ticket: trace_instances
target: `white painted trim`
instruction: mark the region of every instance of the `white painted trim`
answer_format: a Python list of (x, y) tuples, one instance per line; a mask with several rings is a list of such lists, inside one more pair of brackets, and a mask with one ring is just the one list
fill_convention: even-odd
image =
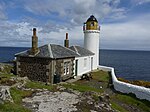
[(141, 99), (145, 99), (149, 101), (150, 101), (150, 88), (148, 88), (144, 87), (131, 84), (120, 81), (117, 79), (115, 74), (114, 69), (113, 67), (100, 66), (97, 68), (104, 71), (108, 71), (111, 72), (112, 80), (114, 87), (115, 90), (123, 93), (127, 93), (127, 94), (131, 93), (135, 94), (137, 98)]
[(48, 44), (48, 50), (50, 53), (50, 57), (53, 58), (53, 56), (50, 44)]
[(98, 30), (85, 30), (84, 33), (100, 33), (100, 31)]
[(29, 50), (26, 50), (15, 54), (15, 56), (26, 52)]

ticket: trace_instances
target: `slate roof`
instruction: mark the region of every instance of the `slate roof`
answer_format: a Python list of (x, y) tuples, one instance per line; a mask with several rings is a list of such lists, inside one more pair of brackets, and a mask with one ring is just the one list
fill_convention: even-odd
[(26, 51), (25, 51), (15, 54), (15, 56), (21, 56), (30, 57), (34, 57), (49, 58), (56, 58), (54, 59), (60, 58), (75, 57), (80, 56), (75, 52), (73, 51), (68, 48), (64, 47), (60, 45), (52, 44), (49, 44), (39, 47), (39, 52), (35, 55), (30, 55), (30, 49)]
[(70, 49), (76, 52), (79, 56), (76, 57), (89, 56), (94, 55), (94, 53), (82, 47), (78, 46), (73, 46), (69, 47)]

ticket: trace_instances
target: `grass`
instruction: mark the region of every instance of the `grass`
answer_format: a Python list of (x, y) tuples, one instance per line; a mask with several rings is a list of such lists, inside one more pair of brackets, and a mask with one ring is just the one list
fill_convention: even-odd
[(74, 90), (77, 90), (81, 92), (93, 91), (96, 92), (102, 92), (102, 90), (101, 89), (97, 89), (86, 85), (74, 84), (64, 84), (62, 85), (66, 88), (70, 88)]
[(21, 103), (23, 98), (28, 97), (32, 95), (32, 91), (23, 91), (18, 89), (14, 87), (10, 89), (10, 92), (12, 97), (14, 101), (14, 103), (19, 104)]
[(30, 110), (25, 108), (25, 107), (22, 106), (22, 99), (25, 97), (31, 96), (32, 94), (32, 92), (30, 91), (24, 91), (17, 89), (14, 87), (15, 88), (11, 88), (10, 91), (12, 97), (14, 101), (14, 103), (8, 102), (3, 103), (5, 104), (0, 104), (0, 112), (32, 112)]
[(1, 73), (0, 76), (0, 78), (4, 78), (3, 77), (10, 79), (11, 77), (15, 77), (17, 76), (13, 74)]
[(109, 82), (109, 76), (108, 72), (100, 71), (96, 71), (98, 72), (92, 72), (92, 78), (95, 80), (105, 82)]
[(0, 104), (0, 112), (32, 112), (30, 110), (25, 108), (21, 105), (13, 103), (7, 102), (3, 103), (5, 104)]
[[(2, 65), (4, 65), (3, 67), (4, 67), (3, 71), (0, 72), (7, 73), (10, 74), (12, 68), (13, 69), (13, 66), (8, 64), (2, 64)], [(1, 63), (0, 63), (1, 64)]]
[(0, 84), (5, 85), (11, 86), (12, 85), (16, 83), (15, 81), (10, 80), (12, 76), (13, 77), (17, 77), (15, 75), (11, 74), (7, 74), (3, 73), (5, 74), (0, 74)]
[[(102, 71), (98, 71), (96, 72), (92, 72), (92, 77), (93, 79), (89, 81), (83, 80), (79, 80), (75, 82), (72, 84), (64, 84), (63, 86), (67, 88), (69, 88), (80, 91), (81, 92), (85, 92), (89, 91), (100, 92), (102, 93), (107, 86), (109, 81), (109, 74), (106, 72)], [(99, 83), (102, 82), (101, 85), (102, 86), (104, 87), (102, 88), (101, 89)]]
[(118, 94), (120, 93), (117, 94), (114, 96), (113, 97), (114, 100), (118, 99), (117, 100), (126, 104), (134, 106), (140, 109), (141, 109), (146, 112), (150, 112), (150, 105), (149, 101), (144, 100), (140, 100), (135, 97), (136, 96), (132, 94), (126, 95), (128, 94)]
[(118, 80), (128, 83), (135, 85), (142, 86), (149, 88), (150, 88), (150, 82), (146, 81), (138, 80), (132, 81), (126, 80), (122, 78), (118, 78)]
[(27, 81), (26, 85), (25, 86), (26, 88), (39, 89), (46, 89), (51, 90), (55, 87), (54, 86), (50, 85), (45, 85), (44, 83), (40, 82)]
[[(64, 87), (69, 88), (82, 92), (86, 92), (91, 91), (99, 93), (103, 93), (108, 87), (110, 77), (108, 72), (100, 71), (96, 71), (98, 72), (92, 72), (92, 77), (93, 79), (89, 81), (84, 80), (80, 80), (75, 82), (71, 84), (63, 84)], [(149, 101), (141, 100), (137, 99), (134, 95), (121, 94), (121, 93), (116, 92), (112, 94), (110, 94), (110, 101), (112, 105), (111, 106), (112, 108), (121, 112), (127, 112), (127, 108), (119, 104), (124, 104), (129, 106), (133, 106), (146, 112), (150, 112), (150, 108)], [(31, 111), (22, 106), (22, 99), (26, 97), (28, 97), (32, 95), (32, 91), (23, 91), (14, 87), (9, 90), (14, 101), (14, 103), (6, 102), (4, 104), (0, 104), (0, 112), (31, 112)], [(28, 80), (25, 86), (26, 88), (39, 89), (47, 89), (51, 91), (54, 91), (56, 86), (52, 85), (45, 85), (45, 84), (41, 82), (37, 82), (31, 81)], [(0, 75), (0, 84), (3, 83), (5, 83), (10, 80), (11, 77), (17, 77), (14, 75), (5, 73)], [(93, 95), (93, 99), (96, 101), (99, 101), (98, 95)], [(88, 110), (85, 106), (85, 108), (81, 108), (86, 112), (86, 111), (88, 112)], [(104, 88), (100, 88), (101, 85)]]
[(111, 106), (112, 108), (121, 112), (129, 112), (126, 110), (122, 107), (116, 103), (112, 101), (111, 104)]

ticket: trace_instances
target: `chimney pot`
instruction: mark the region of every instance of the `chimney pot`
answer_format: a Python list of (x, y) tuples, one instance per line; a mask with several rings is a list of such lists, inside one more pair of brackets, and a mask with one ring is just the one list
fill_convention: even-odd
[(66, 33), (66, 40), (68, 40), (68, 33)]
[(64, 46), (68, 48), (69, 46), (68, 33), (66, 33), (66, 39), (64, 41)]
[(32, 42), (31, 55), (35, 55), (38, 51), (38, 37), (36, 35), (36, 28), (33, 28), (33, 31)]
[(36, 28), (33, 28), (33, 36), (36, 36)]

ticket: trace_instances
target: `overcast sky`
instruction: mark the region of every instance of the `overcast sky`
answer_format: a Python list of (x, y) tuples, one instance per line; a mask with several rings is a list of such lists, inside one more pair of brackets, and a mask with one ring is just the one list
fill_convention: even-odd
[(92, 13), (97, 19), (101, 27), (100, 38), (100, 49), (118, 49), (141, 50), (150, 50), (150, 0), (0, 0), (0, 46), (9, 46), (30, 47), (31, 45), (32, 28), (36, 27), (38, 31), (39, 45), (43, 45), (49, 43), (62, 44), (65, 37), (65, 33), (68, 32), (69, 34), (70, 43), (76, 45), (83, 45), (83, 33), (82, 28), (83, 24), (88, 18)]

